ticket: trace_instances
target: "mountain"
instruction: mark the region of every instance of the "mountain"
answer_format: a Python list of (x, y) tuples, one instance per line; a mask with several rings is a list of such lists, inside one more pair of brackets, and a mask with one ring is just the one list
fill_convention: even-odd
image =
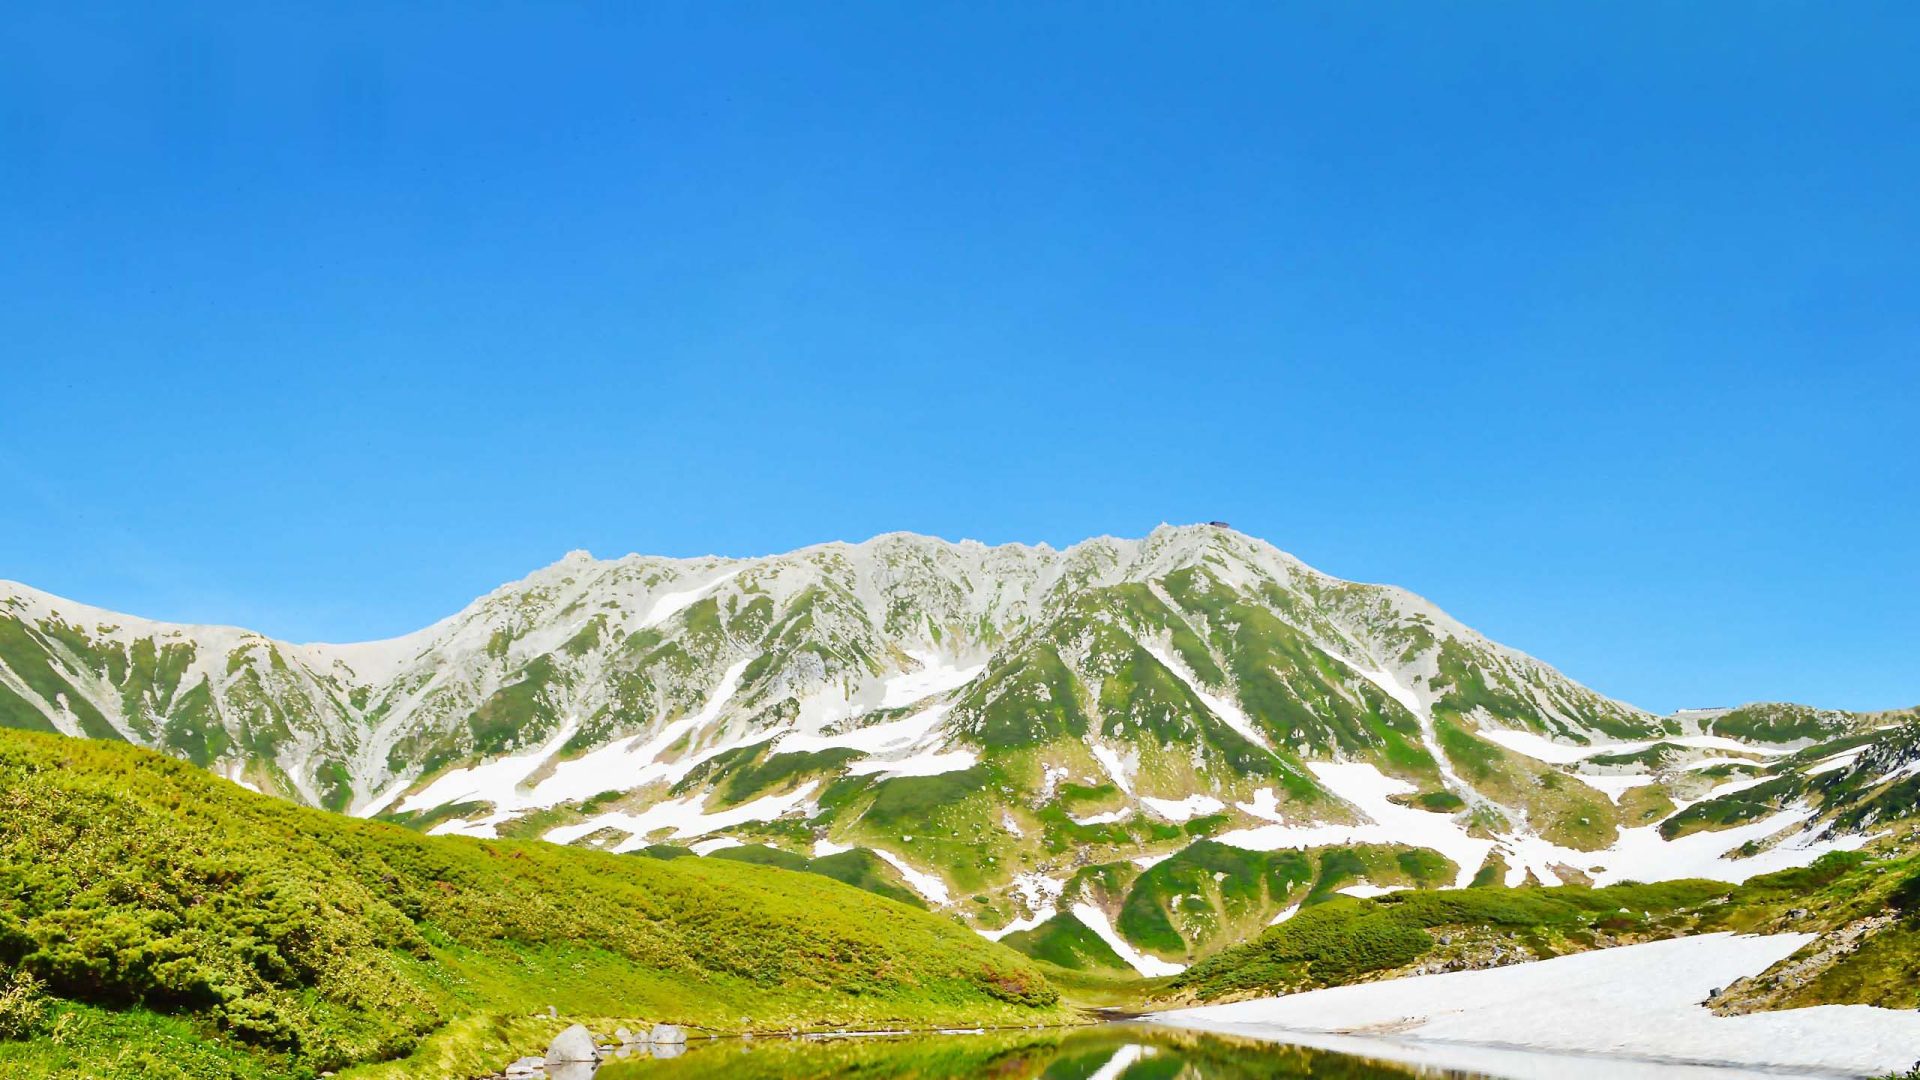
[(1143, 539), (1097, 538), (1066, 548), (950, 542), (902, 533), (754, 559), (593, 558), (579, 551), (421, 631), (383, 643), (294, 645), (235, 628), (164, 625), (78, 605), (17, 585), (0, 586), (0, 724), (133, 742), (190, 760), (237, 782), (316, 806), (472, 836), (532, 837), (627, 852), (674, 844), (704, 854), (743, 844), (814, 860), (859, 848), (886, 866), (861, 873), (874, 888), (906, 888), (992, 937), (1084, 956), (1089, 933), (1138, 972), (1164, 974), (1257, 931), (1299, 903), (1396, 887), (1750, 877), (1864, 843), (1866, 826), (1906, 817), (1912, 800), (1881, 803), (1891, 770), (1860, 773), (1849, 805), (1880, 806), (1872, 818), (1826, 805), (1827, 778), (1855, 739), (1891, 747), (1845, 760), (1875, 770), (1914, 741), (1894, 720), (1776, 705), (1656, 716), (1593, 692), (1531, 657), (1489, 640), (1404, 589), (1339, 580), (1230, 528), (1164, 525)]

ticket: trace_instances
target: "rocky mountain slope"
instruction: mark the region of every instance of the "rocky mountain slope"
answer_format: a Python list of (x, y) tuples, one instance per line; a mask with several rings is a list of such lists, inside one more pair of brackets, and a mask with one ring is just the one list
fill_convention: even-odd
[[(816, 858), (862, 848), (888, 864), (882, 886), (907, 888), (986, 933), (1039, 949), (1053, 936), (1100, 942), (1137, 971), (1168, 973), (1323, 895), (1409, 886), (1744, 877), (1808, 861), (1911, 812), (1911, 795), (1885, 798), (1915, 741), (1895, 720), (1772, 705), (1656, 717), (1586, 689), (1538, 661), (1486, 639), (1405, 590), (1333, 579), (1263, 542), (1220, 527), (1162, 527), (1141, 540), (1098, 538), (1061, 550), (892, 535), (756, 559), (566, 558), (402, 639), (354, 645), (290, 645), (239, 629), (158, 624), (78, 605), (17, 585), (0, 585), (0, 724), (135, 742), (186, 758), (238, 782), (313, 805), (475, 836), (532, 836), (623, 851), (761, 844)], [(1831, 776), (1849, 776), (1848, 807), (1842, 809)]]

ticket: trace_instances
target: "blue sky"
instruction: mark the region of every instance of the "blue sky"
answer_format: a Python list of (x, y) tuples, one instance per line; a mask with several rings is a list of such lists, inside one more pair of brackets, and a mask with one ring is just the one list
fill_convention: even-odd
[(1399, 583), (1604, 691), (1654, 709), (1780, 698), (1863, 709), (1920, 703), (1920, 197), (1920, 10), (1909, 4), (779, 4), (440, 5), (10, 8), (0, 42), (0, 576), (154, 618), (241, 623), (290, 639), (356, 639), (412, 630), (568, 551), (755, 554), (899, 529), (998, 542), (1141, 534), (1159, 522), (1224, 518), (1340, 576)]

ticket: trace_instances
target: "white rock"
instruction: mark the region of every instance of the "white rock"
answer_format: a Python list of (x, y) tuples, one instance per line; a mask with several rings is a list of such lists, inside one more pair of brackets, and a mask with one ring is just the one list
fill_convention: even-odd
[(574, 1024), (558, 1034), (549, 1046), (544, 1061), (549, 1065), (564, 1063), (597, 1061), (598, 1056), (594, 1038), (591, 1032), (581, 1024)]

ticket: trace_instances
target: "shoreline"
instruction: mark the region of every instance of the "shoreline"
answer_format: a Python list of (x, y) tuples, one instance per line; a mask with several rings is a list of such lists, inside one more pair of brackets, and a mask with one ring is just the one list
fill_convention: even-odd
[(1270, 1025), (1218, 1023), (1148, 1017), (1136, 1022), (1173, 1031), (1192, 1031), (1330, 1051), (1401, 1064), (1484, 1074), (1504, 1080), (1559, 1080), (1576, 1074), (1586, 1080), (1864, 1080), (1882, 1074), (1807, 1066), (1756, 1065), (1730, 1061), (1573, 1051), (1515, 1044), (1282, 1028)]
[(1312, 1046), (1441, 1067), (1472, 1069), (1516, 1080), (1551, 1080), (1568, 1074), (1568, 1058), (1580, 1061), (1579, 1075), (1619, 1080), (1689, 1077), (1836, 1080), (1904, 1072), (1920, 1057), (1920, 1011), (1882, 1009), (1865, 1005), (1832, 1005), (1722, 1017), (1702, 1005), (1716, 989), (1763, 970), (1801, 948), (1808, 935), (1739, 936), (1723, 933), (1655, 941), (1491, 969), (1420, 976), (1317, 990), (1286, 996), (1154, 1013), (1142, 1022)]

